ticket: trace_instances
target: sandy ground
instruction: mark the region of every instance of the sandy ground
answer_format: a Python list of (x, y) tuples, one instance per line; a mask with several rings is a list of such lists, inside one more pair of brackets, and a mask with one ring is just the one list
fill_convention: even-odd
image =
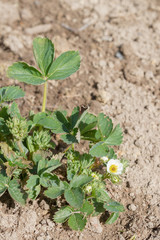
[[(124, 204), (127, 209), (113, 226), (104, 225), (102, 220), (101, 226), (90, 223), (82, 233), (69, 230), (67, 226), (53, 223), (49, 207), (52, 203), (40, 198), (36, 201), (30, 202), (23, 208), (13, 202), (7, 194), (1, 197), (0, 208), (0, 240), (54, 240), (58, 239), (103, 240), (128, 240), (132, 239), (141, 240), (160, 240), (160, 188), (159, 179), (160, 173), (159, 152), (160, 134), (159, 127), (160, 109), (160, 0), (151, 0), (87, 0), (52, 0), (48, 1), (38, 0), (0, 0), (0, 85), (18, 84), (18, 82), (7, 78), (5, 74), (7, 67), (15, 61), (24, 60), (33, 65), (34, 63), (31, 47), (33, 38), (38, 35), (47, 36), (54, 42), (57, 56), (64, 51), (74, 49), (80, 51), (82, 61), (80, 71), (64, 81), (50, 82), (47, 109), (65, 108), (71, 111), (75, 105), (89, 105), (91, 112), (96, 113), (102, 111), (114, 119), (115, 124), (120, 122), (124, 132), (124, 142), (119, 150), (130, 161), (130, 165), (121, 185), (114, 186), (108, 183), (108, 189), (113, 197)], [(20, 84), (26, 92), (24, 100), (17, 101), (24, 116), (32, 109), (36, 112), (41, 109), (42, 97), (42, 87), (29, 86), (24, 84)]]

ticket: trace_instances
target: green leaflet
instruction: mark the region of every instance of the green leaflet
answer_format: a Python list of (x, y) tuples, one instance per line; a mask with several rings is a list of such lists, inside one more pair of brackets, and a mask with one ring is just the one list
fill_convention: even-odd
[(112, 224), (116, 221), (119, 216), (119, 212), (116, 212), (112, 213), (105, 223), (108, 224)]
[(83, 204), (82, 208), (79, 210), (84, 213), (88, 216), (92, 214), (94, 210), (94, 208), (92, 204), (91, 204), (86, 200)]
[(75, 213), (69, 217), (68, 223), (69, 227), (73, 230), (78, 230), (82, 231), (85, 227), (87, 221), (85, 217), (81, 214), (77, 213)]
[(48, 80), (57, 80), (64, 79), (68, 77), (72, 74), (76, 72), (79, 69), (80, 65), (80, 57), (78, 52), (74, 51), (66, 51), (68, 52), (63, 53), (54, 61), (50, 67), (49, 71), (48, 72)]
[(111, 119), (108, 117), (107, 117), (102, 113), (101, 112), (98, 116), (98, 127), (100, 131), (102, 139), (103, 140), (105, 136), (107, 138), (110, 134), (113, 128), (113, 124)]
[(123, 212), (124, 210), (124, 206), (118, 202), (111, 200), (111, 201), (104, 204), (104, 208), (109, 211), (114, 212)]
[(16, 179), (12, 179), (9, 183), (8, 190), (9, 193), (13, 199), (22, 205), (25, 205), (27, 197), (27, 194), (22, 190), (21, 186)]
[(63, 186), (52, 186), (54, 187), (49, 187), (48, 189), (44, 191), (44, 195), (52, 199), (54, 199), (63, 194), (64, 190), (62, 187)]
[(68, 203), (73, 207), (78, 209), (82, 207), (83, 203), (84, 195), (81, 189), (82, 188), (74, 188), (70, 189), (66, 189), (64, 193), (65, 198)]
[(119, 124), (117, 125), (116, 126), (107, 139), (105, 139), (105, 143), (108, 145), (120, 145), (122, 142), (123, 137), (122, 133), (122, 129), (121, 129)]
[(90, 176), (85, 175), (81, 175), (77, 176), (75, 175), (73, 179), (72, 179), (70, 183), (70, 187), (73, 188), (81, 187), (93, 180), (94, 179)]
[(48, 72), (49, 68), (51, 65), (53, 61), (54, 55), (54, 46), (52, 42), (48, 38), (44, 38), (38, 37), (33, 40), (33, 50), (35, 58), (36, 61), (39, 67), (42, 72), (43, 76), (46, 76)]
[(38, 175), (31, 175), (27, 181), (26, 187), (28, 188), (28, 192), (27, 190), (30, 199), (36, 199), (39, 194), (41, 189), (40, 184), (40, 180)]
[(107, 143), (101, 142), (99, 142), (94, 145), (92, 147), (89, 152), (92, 156), (99, 157), (101, 157), (106, 156), (109, 151), (109, 149)]
[(94, 194), (93, 194), (99, 203), (100, 202), (107, 202), (111, 201), (111, 199), (108, 194), (107, 191), (104, 190), (104, 189), (98, 188), (100, 189), (95, 189), (94, 192)]
[(7, 73), (8, 77), (15, 79), (21, 82), (26, 82), (24, 83), (35, 85), (39, 85), (46, 82), (44, 80), (42, 75), (37, 69), (33, 67), (28, 65), (27, 63), (23, 62), (17, 62), (8, 68)]
[(49, 117), (48, 115), (48, 117), (40, 119), (37, 123), (39, 125), (43, 126), (43, 127), (51, 130), (52, 131), (54, 132), (52, 133), (67, 133), (69, 132), (67, 128), (63, 125), (65, 124), (63, 124), (54, 117)]
[(44, 187), (48, 188), (51, 187), (55, 187), (59, 186), (60, 182), (59, 178), (57, 176), (50, 173), (44, 172), (45, 173), (41, 174), (40, 179), (40, 184)]
[(72, 213), (72, 212), (71, 208), (67, 206), (68, 207), (63, 207), (58, 211), (55, 213), (54, 217), (54, 221), (58, 223), (64, 223)]
[(24, 97), (25, 93), (20, 87), (16, 86), (7, 86), (9, 87), (4, 87), (0, 88), (0, 104), (6, 101), (12, 101), (19, 98)]
[(78, 141), (75, 136), (74, 136), (70, 134), (63, 134), (65, 135), (61, 135), (61, 138), (65, 143), (70, 144), (74, 143), (78, 143)]
[(80, 113), (79, 112), (80, 108), (79, 110), (79, 107), (75, 107), (73, 110), (71, 115), (69, 119), (71, 127), (72, 130), (75, 126), (79, 118)]
[(2, 169), (0, 172), (0, 196), (4, 195), (3, 194), (7, 189), (9, 179), (6, 174)]

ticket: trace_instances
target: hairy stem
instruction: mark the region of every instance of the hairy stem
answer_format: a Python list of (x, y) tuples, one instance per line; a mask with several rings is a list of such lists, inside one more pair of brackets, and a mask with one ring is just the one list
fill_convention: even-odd
[(43, 99), (42, 112), (45, 112), (46, 107), (47, 95), (47, 80), (44, 85), (44, 90)]

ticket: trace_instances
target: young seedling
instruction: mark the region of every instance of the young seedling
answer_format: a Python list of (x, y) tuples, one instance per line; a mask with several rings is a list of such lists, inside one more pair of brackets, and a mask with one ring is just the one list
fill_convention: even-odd
[[(17, 104), (14, 100), (24, 96), (23, 90), (18, 87), (13, 86), (5, 87), (0, 89), (0, 197), (6, 190), (14, 200), (21, 204), (25, 204), (27, 199), (36, 199), (40, 193), (53, 200), (60, 196), (64, 205), (55, 213), (53, 218), (55, 222), (62, 223), (67, 221), (69, 226), (74, 230), (83, 230), (89, 216), (97, 216), (107, 211), (111, 213), (106, 223), (111, 224), (116, 221), (120, 213), (124, 211), (123, 205), (111, 198), (106, 190), (107, 179), (117, 184), (121, 179), (120, 176), (125, 170), (128, 164), (126, 160), (122, 159), (118, 159), (114, 149), (110, 146), (119, 146), (122, 142), (122, 131), (119, 124), (114, 127), (111, 119), (100, 112), (97, 117), (86, 110), (82, 114), (79, 107), (75, 107), (70, 116), (64, 111), (55, 110), (52, 112), (46, 111), (47, 85), (49, 80), (57, 80), (64, 79), (79, 69), (80, 63), (80, 57), (78, 52), (70, 51), (64, 53), (54, 60), (54, 47), (50, 39), (37, 37), (33, 40), (33, 50), (36, 61), (40, 70), (23, 62), (18, 62), (9, 67), (7, 72), (8, 76), (12, 78), (28, 84), (37, 85), (44, 84), (44, 92), (42, 108), (42, 112), (36, 113), (30, 112), (27, 118), (22, 117)], [(56, 155), (53, 154), (53, 150), (56, 146), (52, 139), (53, 134), (58, 134), (63, 142), (69, 145), (64, 152), (60, 152)], [(75, 144), (79, 144), (81, 140), (89, 142), (89, 148), (88, 152), (81, 154), (74, 149)], [(63, 176), (59, 176), (57, 169), (62, 167), (64, 164), (66, 171)], [(5, 102), (14, 101), (10, 106)]]

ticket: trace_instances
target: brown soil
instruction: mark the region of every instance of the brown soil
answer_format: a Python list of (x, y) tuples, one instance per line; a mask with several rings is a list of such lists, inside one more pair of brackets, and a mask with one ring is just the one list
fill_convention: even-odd
[[(75, 105), (89, 105), (91, 112), (97, 113), (102, 111), (114, 119), (115, 124), (120, 122), (124, 132), (124, 142), (120, 148), (121, 154), (131, 161), (127, 172), (123, 177), (123, 184), (116, 186), (108, 183), (108, 189), (113, 197), (124, 204), (126, 209), (117, 222), (111, 226), (102, 224), (105, 220), (101, 217), (102, 229), (98, 224), (94, 225), (92, 220), (82, 233), (72, 231), (65, 225), (52, 223), (52, 215), (49, 211), (50, 202), (40, 198), (36, 201), (30, 202), (23, 208), (13, 202), (7, 194), (1, 197), (0, 208), (0, 240), (29, 240), (84, 239), (127, 240), (133, 239), (142, 240), (160, 240), (160, 234), (160, 187), (159, 183), (160, 169), (159, 159), (160, 153), (158, 147), (159, 135), (160, 99), (160, 7), (160, 0), (114, 0), (110, 1), (102, 0), (81, 0), (77, 1), (71, 0), (52, 0), (48, 1), (38, 0), (0, 0), (0, 86), (20, 83), (6, 77), (5, 72), (8, 66), (15, 61), (24, 60), (31, 64), (34, 63), (31, 47), (33, 38), (38, 35), (46, 36), (54, 41), (57, 56), (64, 51), (74, 49), (79, 50), (82, 58), (81, 68), (76, 74), (64, 81), (50, 81), (47, 109), (63, 108), (71, 111)], [(42, 97), (42, 87), (20, 84), (26, 92), (25, 98), (18, 101), (21, 111), (25, 116), (31, 108), (36, 112), (41, 109)]]

